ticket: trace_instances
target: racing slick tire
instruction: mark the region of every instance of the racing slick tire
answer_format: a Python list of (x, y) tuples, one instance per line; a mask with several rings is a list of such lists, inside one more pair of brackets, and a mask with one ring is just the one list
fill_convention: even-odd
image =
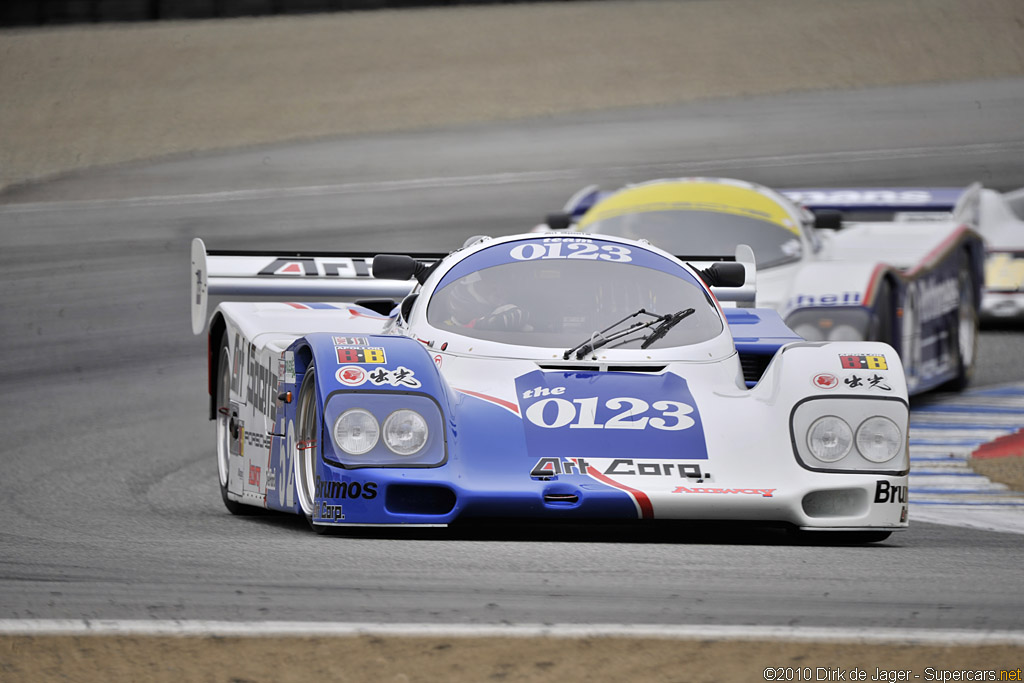
[(891, 282), (887, 279), (883, 279), (879, 287), (877, 298), (878, 303), (876, 307), (877, 324), (871, 339), (887, 343), (895, 347), (899, 343), (895, 337), (895, 298)]
[(329, 526), (313, 524), (312, 518), (316, 495), (316, 460), (320, 451), (319, 441), (321, 434), (316, 393), (316, 368), (311, 364), (306, 370), (298, 395), (296, 410), (296, 455), (294, 459), (296, 471), (295, 482), (301, 511), (309, 526), (318, 534), (325, 534), (329, 532)]
[(231, 357), (227, 333), (222, 335), (217, 358), (216, 375), (216, 443), (219, 487), (223, 502), (228, 511), (234, 515), (251, 515), (263, 513), (263, 509), (230, 499), (228, 495), (228, 473), (230, 469), (231, 450), (230, 445), (232, 438), (237, 438), (240, 427), (237, 418), (237, 412), (232, 407), (230, 399), (231, 365)]
[(979, 325), (979, 313), (974, 293), (975, 285), (968, 254), (963, 252), (958, 275), (959, 301), (957, 323), (955, 330), (957, 361), (957, 375), (944, 387), (956, 391), (960, 391), (969, 385), (975, 366)]

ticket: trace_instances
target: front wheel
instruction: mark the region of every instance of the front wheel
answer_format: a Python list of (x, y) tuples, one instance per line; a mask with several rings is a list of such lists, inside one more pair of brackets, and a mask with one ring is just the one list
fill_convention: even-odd
[(314, 524), (312, 519), (316, 503), (316, 468), (321, 446), (320, 442), (321, 434), (318, 405), (316, 393), (315, 367), (311, 364), (306, 370), (298, 395), (296, 410), (295, 447), (297, 452), (294, 458), (296, 473), (296, 489), (301, 510), (309, 526), (318, 533), (326, 533), (328, 527)]

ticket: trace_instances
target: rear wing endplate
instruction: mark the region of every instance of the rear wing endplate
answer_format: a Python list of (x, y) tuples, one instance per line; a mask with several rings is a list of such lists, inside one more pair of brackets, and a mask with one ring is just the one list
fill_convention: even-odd
[[(351, 252), (307, 252), (287, 253), (251, 251), (208, 250), (201, 238), (194, 238), (191, 246), (190, 301), (193, 334), (201, 334), (206, 324), (210, 296), (248, 296), (263, 297), (268, 300), (284, 300), (299, 297), (340, 298), (351, 300), (362, 299), (388, 299), (399, 300), (407, 295), (415, 285), (415, 281), (375, 280), (372, 276), (372, 264), (375, 254)], [(446, 255), (438, 253), (413, 255), (428, 266)]]

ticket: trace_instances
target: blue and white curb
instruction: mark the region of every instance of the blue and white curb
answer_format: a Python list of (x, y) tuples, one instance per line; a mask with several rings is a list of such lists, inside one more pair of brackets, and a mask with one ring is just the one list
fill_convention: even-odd
[(973, 472), (968, 463), (972, 453), (984, 444), (1024, 429), (1024, 384), (1010, 385), (932, 396), (912, 402), (909, 439), (911, 467), (909, 487), (910, 520), (1024, 534), (1024, 494)]

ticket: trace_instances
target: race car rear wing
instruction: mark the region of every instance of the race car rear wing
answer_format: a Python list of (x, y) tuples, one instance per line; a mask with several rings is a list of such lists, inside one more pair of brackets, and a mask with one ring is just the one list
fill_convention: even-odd
[(981, 188), (980, 184), (973, 184), (967, 187), (888, 187), (810, 188), (796, 188), (779, 191), (787, 198), (813, 212), (825, 210), (846, 213), (866, 213), (893, 214), (897, 221), (918, 220), (952, 220), (975, 224), (977, 217), (977, 207)]
[[(313, 251), (290, 253), (260, 251), (208, 250), (201, 238), (194, 238), (191, 247), (190, 304), (193, 334), (201, 334), (206, 326), (210, 296), (252, 296), (270, 300), (286, 300), (299, 297), (338, 298), (350, 301), (391, 299), (397, 301), (408, 295), (416, 283), (412, 280), (374, 279), (372, 272), (374, 253)], [(735, 302), (738, 307), (753, 307), (756, 294), (756, 270), (753, 253), (749, 246), (739, 245), (734, 256), (678, 256), (696, 269), (720, 301)], [(431, 265), (447, 255), (442, 253), (418, 253), (408, 255), (425, 266)], [(743, 265), (742, 284), (733, 281), (739, 271), (716, 265), (723, 262), (736, 262)]]
[[(190, 301), (193, 334), (201, 334), (206, 324), (210, 296), (256, 296), (271, 300), (285, 300), (295, 297), (343, 298), (354, 302), (360, 299), (402, 299), (411, 291), (415, 282), (375, 279), (371, 276), (374, 253), (313, 251), (289, 253), (257, 251), (208, 250), (201, 238), (194, 238), (191, 247)], [(427, 266), (446, 256), (442, 253), (413, 255)]]

